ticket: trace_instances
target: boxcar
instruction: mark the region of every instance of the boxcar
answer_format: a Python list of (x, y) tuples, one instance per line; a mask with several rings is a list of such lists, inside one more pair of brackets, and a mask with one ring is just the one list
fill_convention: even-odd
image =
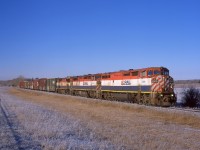
[(47, 89), (47, 78), (42, 78), (38, 80), (38, 85), (39, 83), (38, 87), (39, 85), (39, 90), (42, 91), (46, 91)]
[(47, 81), (46, 84), (46, 91), (49, 92), (56, 92), (57, 84), (57, 80), (59, 79), (55, 78), (53, 78), (45, 80)]
[(39, 79), (34, 79), (33, 82), (33, 89), (35, 90), (39, 90), (39, 81), (38, 83)]

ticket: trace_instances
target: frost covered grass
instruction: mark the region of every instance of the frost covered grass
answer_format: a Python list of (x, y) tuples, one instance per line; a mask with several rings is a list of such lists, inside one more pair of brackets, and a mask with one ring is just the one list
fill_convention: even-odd
[(115, 147), (107, 140), (105, 140), (99, 136), (94, 134), (93, 132), (81, 123), (79, 119), (73, 118), (70, 114), (66, 115), (60, 113), (55, 110), (45, 108), (41, 106), (15, 98), (7, 97), (4, 102), (9, 111), (15, 115), (21, 126), (23, 126), (24, 131), (35, 141), (40, 144), (42, 149), (80, 149), (112, 149)]
[[(57, 114), (58, 116), (47, 124), (52, 124), (59, 116), (68, 118), (65, 124), (71, 128), (70, 132), (64, 132), (70, 130), (64, 129), (66, 130), (59, 134), (58, 138), (64, 136), (63, 132), (68, 133), (75, 133), (73, 137), (77, 137), (74, 139), (84, 139), (84, 141), (79, 141), (77, 145), (72, 142), (73, 148), (80, 148), (82, 142), (83, 143), (83, 149), (198, 149), (200, 146), (199, 139), (200, 137), (199, 116), (183, 112), (178, 112), (175, 110), (170, 110), (157, 107), (153, 107), (141, 106), (116, 102), (88, 99), (86, 98), (51, 94), (33, 91), (28, 91), (13, 89), (11, 93), (23, 98), (26, 103), (33, 103), (42, 110), (44, 109)], [(45, 118), (37, 120), (44, 123), (46, 119), (51, 120), (51, 115), (47, 115)], [(41, 127), (41, 131), (49, 133), (48, 130)], [(46, 138), (49, 142), (53, 138)], [(62, 138), (57, 140), (62, 142)], [(47, 144), (50, 148), (52, 144)], [(31, 111), (33, 114), (38, 112)], [(23, 114), (20, 120), (24, 118)], [(67, 142), (65, 146), (69, 146)], [(55, 127), (48, 127), (53, 129)], [(96, 145), (92, 142), (98, 143)], [(33, 109), (37, 111), (37, 108)], [(71, 137), (71, 135), (67, 138)], [(86, 146), (84, 144), (87, 143)]]

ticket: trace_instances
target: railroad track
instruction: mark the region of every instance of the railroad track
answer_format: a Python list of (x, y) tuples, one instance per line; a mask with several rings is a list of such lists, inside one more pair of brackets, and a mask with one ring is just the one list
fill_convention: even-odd
[(166, 109), (170, 109), (182, 111), (186, 111), (189, 112), (187, 111), (191, 112), (195, 112), (200, 113), (200, 109), (198, 108), (188, 108), (174, 107), (170, 107)]

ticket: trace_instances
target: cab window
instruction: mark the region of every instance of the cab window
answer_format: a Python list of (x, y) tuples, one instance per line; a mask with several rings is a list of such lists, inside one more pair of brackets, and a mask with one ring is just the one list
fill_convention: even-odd
[(126, 73), (124, 73), (123, 76), (130, 76), (130, 72)]
[(132, 76), (138, 76), (138, 71), (134, 71), (136, 72), (132, 72)]
[(95, 76), (91, 76), (91, 79), (94, 80), (95, 80)]
[(148, 76), (152, 76), (153, 75), (153, 71), (151, 70), (148, 71)]
[(102, 79), (105, 79), (110, 78), (110, 75), (104, 75), (103, 74)]
[(96, 75), (95, 77), (96, 81), (97, 79), (101, 79), (101, 75)]
[(73, 78), (73, 81), (77, 81), (79, 79), (77, 78)]
[(145, 77), (146, 75), (146, 71), (142, 71), (141, 73), (141, 77)]
[(163, 73), (163, 75), (169, 75), (169, 71), (168, 70), (164, 70)]
[(158, 70), (154, 70), (154, 75), (160, 75), (160, 71)]

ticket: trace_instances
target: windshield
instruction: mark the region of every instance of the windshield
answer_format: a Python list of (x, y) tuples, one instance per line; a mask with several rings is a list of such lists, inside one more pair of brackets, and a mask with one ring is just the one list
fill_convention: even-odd
[(158, 70), (154, 70), (154, 75), (160, 75), (160, 71)]
[(162, 73), (164, 75), (169, 75), (169, 71), (167, 70), (163, 70)]

